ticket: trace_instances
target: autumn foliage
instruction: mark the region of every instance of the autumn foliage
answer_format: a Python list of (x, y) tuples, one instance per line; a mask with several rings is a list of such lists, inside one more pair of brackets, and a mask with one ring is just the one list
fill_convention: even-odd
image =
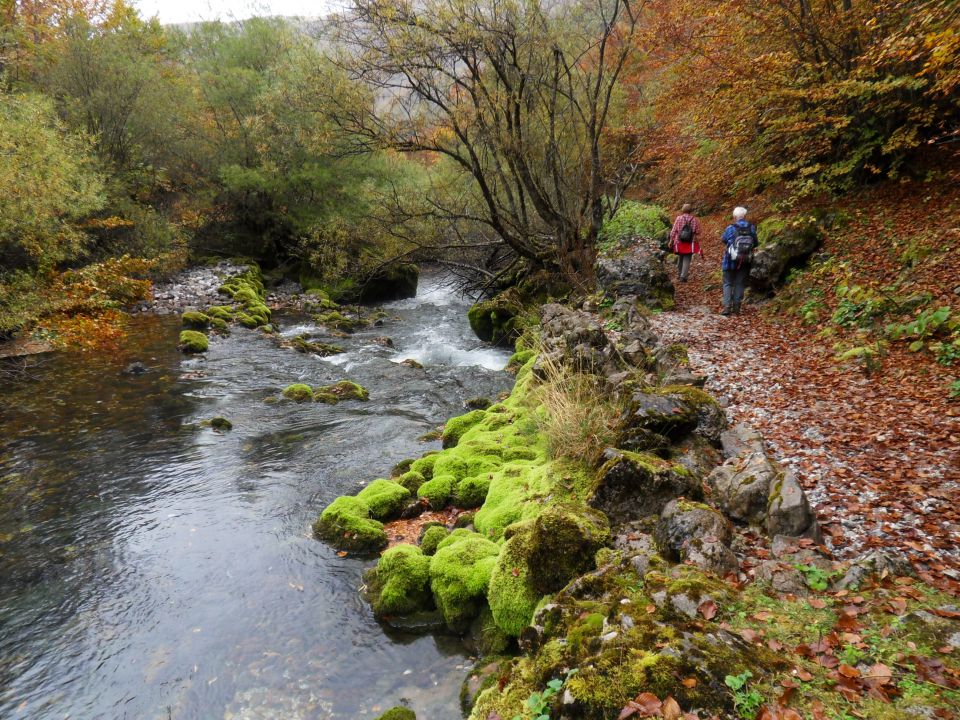
[(648, 157), (686, 189), (714, 197), (734, 192), (745, 196), (772, 186), (784, 186), (794, 193), (849, 190), (863, 182), (902, 175), (921, 149), (956, 140), (960, 109), (960, 42), (957, 31), (960, 7), (949, 0), (734, 0), (652, 1), (643, 43), (648, 53), (636, 72), (647, 88), (641, 104), (656, 130)]

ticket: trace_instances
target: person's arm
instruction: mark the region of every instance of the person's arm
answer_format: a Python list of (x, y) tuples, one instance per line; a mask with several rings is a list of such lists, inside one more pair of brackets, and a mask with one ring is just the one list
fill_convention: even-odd
[(669, 236), (670, 246), (672, 247), (676, 247), (678, 239), (679, 233), (679, 225), (681, 217), (682, 216), (678, 216), (675, 220)]
[(699, 255), (703, 256), (702, 244), (700, 244), (699, 240), (701, 231), (701, 227), (700, 222), (698, 218), (694, 216), (692, 219), (692, 223), (693, 239), (696, 246), (699, 250)]
[(733, 225), (728, 225), (725, 230), (721, 238), (725, 245), (729, 246), (732, 241), (734, 236), (735, 230)]

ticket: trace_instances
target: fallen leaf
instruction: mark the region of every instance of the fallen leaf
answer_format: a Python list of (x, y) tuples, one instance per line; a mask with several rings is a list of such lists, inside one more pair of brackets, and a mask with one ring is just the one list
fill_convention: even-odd
[(850, 678), (859, 678), (861, 674), (859, 670), (855, 667), (848, 665), (844, 664), (840, 664), (838, 670), (839, 673), (845, 677)]
[(698, 610), (703, 617), (707, 620), (713, 619), (716, 615), (718, 610), (718, 605), (711, 599), (703, 601), (698, 607)]
[(661, 710), (662, 717), (666, 720), (679, 720), (682, 714), (681, 709), (677, 701), (670, 696), (668, 696), (663, 702)]
[(819, 598), (811, 598), (808, 602), (810, 606), (816, 609), (822, 609), (826, 608), (827, 604), (825, 601)]
[(698, 682), (695, 677), (689, 677), (681, 680), (681, 684), (686, 688), (691, 689), (696, 687)]

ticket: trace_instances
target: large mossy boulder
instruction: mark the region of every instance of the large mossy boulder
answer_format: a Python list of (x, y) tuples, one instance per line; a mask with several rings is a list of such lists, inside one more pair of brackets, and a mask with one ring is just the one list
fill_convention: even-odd
[(430, 577), (429, 572), (430, 558), (424, 555), (420, 548), (412, 545), (398, 545), (385, 551), (381, 557), (376, 567), (367, 577), (367, 589), (374, 612), (377, 617), (404, 615), (431, 608), (433, 603), (430, 587)]
[(699, 498), (701, 494), (700, 484), (694, 474), (680, 464), (671, 462), (653, 455), (612, 449), (604, 452), (604, 463), (598, 472), (589, 500), (590, 505), (604, 513), (613, 523), (623, 523), (660, 513), (667, 504), (679, 497)]
[(486, 417), (486, 411), (477, 409), (463, 415), (452, 418), (445, 424), (442, 436), (442, 443), (444, 450), (455, 446), (459, 443), (460, 439), (467, 431)]
[(480, 301), (471, 306), (468, 312), (468, 320), (472, 330), (483, 341), (495, 343), (510, 343), (520, 335), (521, 329), (521, 319), (524, 309), (524, 302), (516, 288), (511, 288), (490, 299)]
[(526, 552), (530, 580), (535, 591), (542, 595), (557, 591), (578, 575), (593, 569), (596, 552), (611, 542), (609, 522), (605, 515), (591, 508), (550, 505), (533, 522)]
[(449, 629), (461, 632), (466, 630), (470, 623), (481, 611), (500, 549), (498, 545), (469, 530), (457, 529), (438, 543), (436, 551), (430, 561), (429, 569), (431, 588), (436, 606), (442, 612)]
[(822, 246), (824, 234), (819, 224), (812, 218), (803, 218), (792, 221), (775, 218), (771, 218), (761, 223), (758, 228), (759, 247), (755, 252), (749, 275), (749, 284), (752, 289), (761, 293), (770, 293), (785, 277), (789, 270), (802, 264)]
[(419, 278), (419, 269), (416, 265), (409, 263), (397, 263), (380, 270), (364, 283), (360, 284), (357, 300), (363, 303), (375, 303), (416, 297)]
[(635, 296), (647, 307), (659, 309), (671, 309), (674, 305), (674, 287), (664, 262), (662, 250), (643, 244), (639, 244), (629, 250), (613, 255), (601, 255), (596, 262), (595, 271), (599, 287), (608, 295), (614, 297)]
[(387, 546), (388, 539), (381, 523), (372, 518), (369, 506), (358, 497), (342, 496), (335, 499), (320, 515), (312, 528), (316, 537), (339, 549), (362, 554), (374, 554)]

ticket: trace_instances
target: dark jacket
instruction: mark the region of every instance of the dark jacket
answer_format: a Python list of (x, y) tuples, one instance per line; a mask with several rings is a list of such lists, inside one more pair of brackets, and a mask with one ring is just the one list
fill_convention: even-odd
[[(758, 241), (756, 227), (745, 220), (740, 220), (727, 226), (723, 234), (722, 239), (729, 250), (737, 234), (736, 227), (749, 227), (755, 249), (758, 245)], [(729, 252), (725, 251), (723, 255), (722, 266), (722, 270), (735, 270), (742, 266), (740, 260), (733, 260), (730, 256)]]

